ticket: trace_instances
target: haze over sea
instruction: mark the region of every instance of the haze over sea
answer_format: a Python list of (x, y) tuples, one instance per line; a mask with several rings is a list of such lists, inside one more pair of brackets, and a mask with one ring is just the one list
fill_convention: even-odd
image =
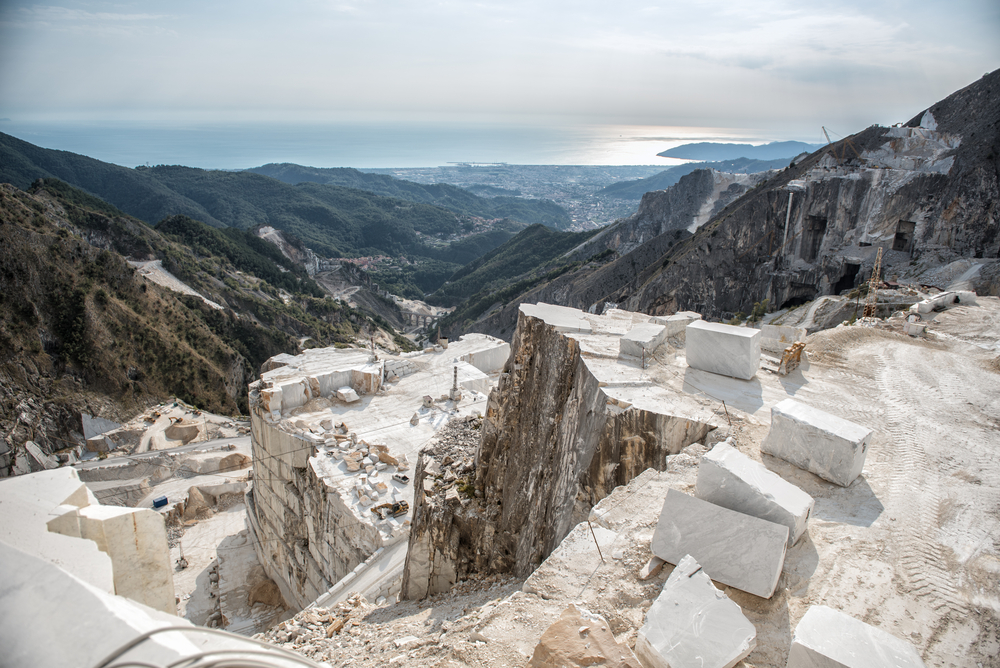
[(164, 164), (216, 169), (243, 169), (270, 163), (288, 162), (307, 166), (373, 168), (434, 167), (453, 162), (505, 162), (511, 164), (574, 165), (675, 165), (685, 161), (657, 157), (657, 153), (681, 144), (702, 141), (763, 143), (778, 138), (743, 129), (621, 125), (515, 125), (511, 124), (420, 122), (401, 123), (369, 122), (302, 123), (248, 122), (226, 123), (180, 123), (121, 121), (25, 121), (4, 119), (0, 124), (1, 131), (38, 146), (77, 153), (127, 167)]

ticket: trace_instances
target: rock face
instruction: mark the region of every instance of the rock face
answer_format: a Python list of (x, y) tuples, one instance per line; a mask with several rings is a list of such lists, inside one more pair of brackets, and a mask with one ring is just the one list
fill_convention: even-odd
[[(425, 471), (418, 466), (413, 527), (402, 592), (403, 598), (417, 598), (445, 590), (447, 584), (469, 573), (513, 573), (521, 577), (531, 573), (598, 501), (648, 468), (664, 470), (666, 456), (705, 436), (710, 427), (674, 405), (650, 403), (641, 409), (618, 397), (600, 376), (604, 372), (583, 353), (602, 344), (618, 353), (618, 336), (561, 332), (542, 315), (528, 315), (527, 311), (545, 313), (545, 305), (523, 306), (509, 359), (489, 400), (477, 455), (473, 498), (457, 496), (429, 502), (421, 493)], [(623, 364), (614, 367), (620, 382), (629, 385), (628, 374), (635, 374), (634, 386), (650, 397), (663, 390), (639, 379), (640, 368)], [(610, 316), (591, 316), (575, 310), (578, 320), (606, 327)], [(552, 316), (560, 323), (566, 320), (564, 309)], [(634, 325), (621, 324), (621, 335)]]
[(1000, 71), (996, 71), (929, 108), (901, 127), (873, 127), (826, 148), (778, 174), (719, 213), (692, 238), (671, 248), (651, 277), (613, 294), (608, 300), (627, 304), (627, 308), (656, 314), (688, 307), (713, 317), (748, 311), (753, 303), (768, 298), (772, 306), (793, 305), (853, 288), (871, 272), (878, 246), (883, 249), (884, 276), (905, 278), (916, 270), (922, 256), (935, 256), (941, 264), (963, 257), (996, 258), (1000, 249), (1000, 210), (997, 198), (1000, 134)]
[(643, 196), (637, 213), (606, 228), (569, 254), (573, 259), (586, 260), (609, 249), (621, 256), (617, 261), (601, 266), (588, 265), (522, 294), (499, 309), (470, 326), (467, 331), (483, 332), (509, 340), (512, 336), (518, 319), (518, 308), (521, 303), (549, 302), (586, 310), (593, 305), (603, 306), (609, 295), (640, 279), (640, 274), (651, 269), (677, 243), (691, 236), (691, 231), (709, 220), (712, 216), (765, 178), (768, 173), (748, 174), (733, 174), (704, 169), (688, 174), (668, 189), (649, 192)]
[[(599, 311), (606, 302), (654, 316), (687, 309), (700, 312), (707, 318), (727, 318), (751, 312), (754, 304), (768, 298), (771, 309), (801, 304), (824, 295), (836, 295), (859, 286), (871, 273), (879, 246), (883, 249), (883, 277), (923, 283), (931, 270), (964, 259), (975, 262), (969, 281), (980, 294), (1000, 294), (1000, 199), (1000, 69), (939, 102), (900, 127), (873, 127), (823, 149), (758, 183), (732, 184), (714, 200), (707, 196), (707, 176), (693, 173), (667, 190), (647, 193), (636, 215), (611, 226), (587, 242), (573, 257), (584, 260), (607, 248), (615, 248), (622, 256), (600, 267), (586, 265), (523, 293), (469, 327), (469, 331), (480, 331), (508, 339), (513, 333), (518, 304), (540, 301)], [(698, 225), (693, 235), (687, 230), (692, 223)]]

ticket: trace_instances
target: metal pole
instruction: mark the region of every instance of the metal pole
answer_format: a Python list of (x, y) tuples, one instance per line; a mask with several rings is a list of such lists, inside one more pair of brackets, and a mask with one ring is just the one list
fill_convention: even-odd
[(596, 535), (591, 524), (588, 519), (588, 525), (590, 528), (593, 537), (595, 541), (595, 544), (599, 553), (602, 563), (606, 563), (603, 557), (603, 555), (600, 549), (599, 543), (596, 537)]

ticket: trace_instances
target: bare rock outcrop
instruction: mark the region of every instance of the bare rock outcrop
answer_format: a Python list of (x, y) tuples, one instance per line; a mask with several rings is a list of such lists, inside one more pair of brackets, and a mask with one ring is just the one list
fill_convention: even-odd
[[(470, 485), (443, 495), (423, 493), (433, 459), (423, 456), (416, 470), (414, 514), (401, 597), (417, 598), (443, 591), (468, 574), (510, 573), (526, 577), (544, 560), (575, 525), (586, 518), (591, 508), (612, 491), (648, 468), (665, 469), (666, 456), (705, 436), (711, 427), (674, 406), (656, 406), (654, 401), (640, 409), (619, 398), (590, 361), (592, 341), (569, 335), (540, 315), (529, 315), (522, 306), (511, 354), (489, 401)], [(622, 365), (621, 383), (630, 384), (629, 373), (639, 378), (640, 368)], [(607, 316), (587, 316), (599, 321)]]

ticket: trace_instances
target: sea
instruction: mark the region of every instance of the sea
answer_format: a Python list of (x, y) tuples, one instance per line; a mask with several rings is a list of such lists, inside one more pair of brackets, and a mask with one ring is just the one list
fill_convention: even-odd
[(657, 156), (658, 152), (686, 143), (705, 141), (763, 143), (771, 139), (752, 130), (728, 128), (557, 123), (367, 122), (291, 123), (240, 122), (180, 123), (138, 121), (31, 121), (0, 118), (0, 131), (41, 147), (72, 152), (127, 167), (163, 165), (181, 165), (210, 169), (238, 170), (273, 163), (290, 163), (315, 167), (394, 168), (440, 167), (453, 163), (502, 163), (522, 165), (660, 165), (667, 167), (685, 162)]

